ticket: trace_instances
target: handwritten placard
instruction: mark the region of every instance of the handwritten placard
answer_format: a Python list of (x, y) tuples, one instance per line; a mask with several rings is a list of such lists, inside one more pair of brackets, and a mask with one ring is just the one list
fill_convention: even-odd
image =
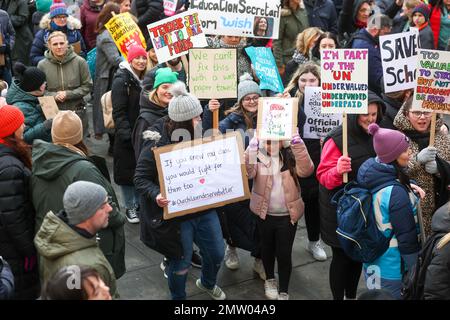
[(277, 93), (280, 93), (284, 91), (284, 87), (271, 49), (264, 47), (249, 47), (245, 49), (252, 62), (256, 75), (260, 81), (260, 85), (259, 85), (262, 90), (270, 90)]
[(304, 111), (306, 115), (306, 120), (305, 124), (303, 128), (303, 137), (309, 139), (320, 139), (325, 137), (331, 130), (340, 125), (341, 125), (342, 119), (341, 115), (337, 114), (325, 114), (321, 112), (321, 88), (317, 87), (305, 86), (304, 107)]
[(258, 104), (257, 129), (257, 135), (260, 140), (290, 140), (296, 131), (298, 111), (298, 99), (294, 98), (285, 99), (281, 98), (260, 98)]
[(441, 113), (450, 113), (450, 52), (444, 51), (420, 49), (418, 63), (417, 67), (418, 71), (417, 86), (415, 90), (412, 109), (431, 110)]
[(237, 132), (232, 132), (217, 137), (201, 139), (176, 144), (154, 149), (162, 195), (169, 200), (169, 205), (164, 208), (164, 220), (217, 207), (249, 198), (249, 190), (244, 161), (242, 140)]
[(201, 48), (207, 46), (206, 38), (202, 28), (199, 12), (194, 10), (189, 10), (187, 11), (162, 20), (160, 20), (147, 26), (159, 63), (163, 63), (169, 60), (188, 54), (188, 50), (192, 48)]
[(40, 105), (46, 119), (49, 119), (54, 118), (59, 111), (59, 109), (55, 100), (54, 96), (43, 96), (38, 98)]
[(200, 99), (214, 99), (237, 98), (237, 53), (236, 49), (208, 49), (193, 49), (189, 50), (189, 84), (190, 92)]
[(139, 45), (145, 49), (146, 47), (145, 39), (140, 29), (131, 16), (128, 12), (120, 14), (116, 15), (112, 18), (105, 24), (105, 28), (109, 31), (117, 47), (121, 53), (124, 58), (127, 59), (128, 51), (129, 48), (134, 45)]
[(417, 28), (411, 28), (411, 31), (382, 36), (380, 36), (380, 48), (382, 61), (384, 85), (384, 89), (385, 93), (394, 92), (408, 89), (415, 88), (416, 84), (416, 70), (418, 55), (418, 46), (419, 32)]
[(269, 0), (196, 0), (190, 0), (190, 8), (195, 9), (202, 13), (202, 26), (206, 34), (262, 38), (269, 38), (278, 39), (279, 28), (281, 12), (281, 5), (279, 1)]
[(368, 107), (368, 49), (335, 49), (333, 50), (321, 50), (322, 102), (322, 113), (341, 113), (345, 112), (351, 114), (366, 114)]

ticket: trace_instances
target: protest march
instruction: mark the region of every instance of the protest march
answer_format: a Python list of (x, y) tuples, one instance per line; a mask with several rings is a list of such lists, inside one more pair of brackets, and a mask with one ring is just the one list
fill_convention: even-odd
[[(250, 307), (253, 300), (450, 300), (450, 0), (0, 0), (0, 300), (241, 300)], [(177, 303), (173, 315), (193, 315), (198, 309)], [(261, 305), (267, 314), (277, 314), (269, 305)], [(213, 315), (207, 306), (198, 315)]]

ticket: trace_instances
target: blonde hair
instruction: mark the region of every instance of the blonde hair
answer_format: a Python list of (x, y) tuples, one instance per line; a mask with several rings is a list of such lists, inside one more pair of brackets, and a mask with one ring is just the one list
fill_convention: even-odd
[(309, 58), (309, 52), (312, 47), (312, 43), (324, 32), (322, 30), (316, 27), (311, 27), (306, 29), (302, 32), (297, 35), (296, 44), (296, 48), (300, 53)]
[(411, 9), (413, 9), (423, 1), (419, 0), (406, 0), (404, 4), (405, 4), (406, 8)]
[(47, 42), (47, 46), (51, 45), (50, 44), (51, 39), (52, 39), (59, 36), (63, 37), (66, 43), (68, 43), (67, 35), (64, 33), (60, 31), (55, 31), (51, 33), (50, 34), (48, 37)]
[[(306, 62), (298, 67), (297, 71), (294, 74), (292, 78), (286, 87), (284, 93), (288, 93), (293, 89), (298, 86), (298, 81), (300, 77), (304, 74), (311, 73), (318, 79), (320, 85), (321, 80), (321, 76), (320, 69), (318, 65), (312, 62)], [(301, 101), (303, 98), (303, 94), (304, 93), (299, 90), (298, 89), (294, 97), (298, 97)]]

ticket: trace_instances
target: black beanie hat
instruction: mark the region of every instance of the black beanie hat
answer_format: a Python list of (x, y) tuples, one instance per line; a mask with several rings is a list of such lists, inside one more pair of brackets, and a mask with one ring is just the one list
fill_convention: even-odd
[(14, 70), (19, 80), (19, 87), (26, 92), (31, 92), (39, 89), (46, 80), (46, 74), (41, 70), (36, 67), (26, 67), (23, 63), (17, 62), (14, 66)]

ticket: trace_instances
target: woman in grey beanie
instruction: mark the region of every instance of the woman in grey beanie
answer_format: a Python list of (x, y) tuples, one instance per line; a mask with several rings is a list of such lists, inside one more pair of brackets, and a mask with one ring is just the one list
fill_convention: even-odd
[[(202, 260), (202, 276), (196, 282), (197, 287), (211, 296), (214, 300), (224, 300), (227, 295), (216, 285), (218, 272), (224, 256), (224, 248), (220, 223), (216, 211), (211, 209), (168, 220), (163, 220), (163, 208), (168, 205), (169, 201), (161, 195), (155, 158), (152, 148), (164, 146), (193, 139), (195, 129), (201, 127), (201, 120), (200, 116), (203, 110), (198, 99), (187, 92), (184, 83), (178, 82), (173, 85), (171, 92), (173, 97), (168, 106), (168, 116), (160, 119), (146, 132), (146, 138), (137, 165), (134, 178), (134, 183), (138, 192), (141, 196), (141, 240), (149, 247), (164, 255), (168, 260), (167, 272), (168, 282), (172, 299), (177, 300), (186, 299), (185, 287), (192, 256), (194, 239), (201, 252)], [(174, 131), (182, 128), (185, 132), (181, 134)]]

